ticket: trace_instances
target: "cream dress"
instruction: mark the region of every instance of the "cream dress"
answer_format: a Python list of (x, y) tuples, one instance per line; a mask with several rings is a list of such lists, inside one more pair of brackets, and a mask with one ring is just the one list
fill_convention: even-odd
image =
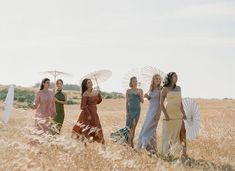
[[(182, 118), (183, 116), (181, 110), (181, 103), (182, 101), (181, 96), (181, 92), (179, 91), (170, 91), (167, 93), (166, 100), (166, 107), (167, 113), (170, 119), (171, 120), (166, 121), (164, 116), (163, 122), (162, 137), (162, 141), (160, 149), (160, 153), (165, 156), (169, 154), (170, 153), (170, 149), (172, 146), (177, 147), (177, 142), (179, 145), (180, 141), (180, 132), (182, 125)], [(171, 152), (171, 153), (175, 151), (174, 148)]]

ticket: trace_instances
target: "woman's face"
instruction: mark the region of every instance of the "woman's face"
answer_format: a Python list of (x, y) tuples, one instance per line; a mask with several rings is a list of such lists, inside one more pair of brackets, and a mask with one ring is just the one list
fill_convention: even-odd
[(172, 77), (172, 83), (175, 84), (177, 83), (178, 78), (177, 74), (174, 74)]
[(93, 88), (93, 84), (91, 80), (88, 80), (87, 83), (87, 87), (88, 89), (92, 89)]
[(49, 89), (50, 85), (50, 81), (49, 80), (47, 81), (44, 83), (43, 82), (44, 88), (45, 89)]
[(138, 83), (137, 79), (132, 79), (132, 83), (131, 81), (132, 87), (137, 87)]
[(63, 84), (60, 80), (59, 82), (58, 80), (57, 85), (58, 90), (62, 90), (63, 88)]
[(162, 81), (161, 77), (158, 75), (154, 77), (154, 85), (161, 85), (161, 81)]

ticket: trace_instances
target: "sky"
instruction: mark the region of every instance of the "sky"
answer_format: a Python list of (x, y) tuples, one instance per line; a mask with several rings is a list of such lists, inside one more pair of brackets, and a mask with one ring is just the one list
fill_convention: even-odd
[(206, 98), (235, 98), (235, 93), (234, 89), (235, 83), (235, 0), (183, 0), (179, 1), (171, 0), (120, 0), (116, 1), (112, 0), (42, 0), (38, 1), (28, 0), (10, 0), (0, 2), (0, 84), (13, 84), (25, 86), (31, 86), (40, 81), (45, 77), (53, 78), (48, 75), (43, 75), (39, 72), (50, 70), (57, 70), (71, 73), (71, 77), (63, 77), (65, 83), (79, 84), (80, 79), (90, 72), (102, 69), (108, 69), (112, 71), (112, 77), (105, 82), (100, 83), (101, 90), (108, 91), (118, 91), (123, 92), (124, 87), (122, 83), (126, 73), (134, 68), (140, 68), (146, 66), (156, 67), (165, 73), (175, 70), (179, 77), (178, 84), (182, 89), (183, 97)]

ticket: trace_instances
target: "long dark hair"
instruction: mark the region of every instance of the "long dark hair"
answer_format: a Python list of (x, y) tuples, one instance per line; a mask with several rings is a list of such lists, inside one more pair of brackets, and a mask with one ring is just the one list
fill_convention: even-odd
[(81, 86), (82, 90), (82, 96), (87, 89), (88, 89), (87, 84), (87, 83), (90, 79), (85, 78), (82, 82)]
[[(174, 74), (177, 74), (175, 72), (171, 72), (167, 74), (165, 78), (163, 83), (163, 87), (167, 87), (171, 86), (172, 82), (172, 78)], [(177, 84), (173, 85), (173, 89), (177, 86), (175, 85)]]
[(50, 81), (50, 79), (48, 78), (44, 78), (41, 83), (40, 88), (40, 90), (43, 90), (44, 88), (44, 84), (48, 81)]
[(137, 81), (137, 77), (134, 76), (130, 78), (129, 87), (132, 88), (133, 86), (132, 82), (135, 78)]

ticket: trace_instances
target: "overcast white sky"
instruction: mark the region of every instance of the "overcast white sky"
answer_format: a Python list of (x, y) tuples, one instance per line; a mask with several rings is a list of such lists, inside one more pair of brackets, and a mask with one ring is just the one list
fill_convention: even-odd
[(38, 73), (42, 71), (56, 69), (71, 73), (72, 77), (64, 78), (65, 82), (78, 84), (81, 77), (92, 71), (100, 69), (109, 69), (113, 71), (113, 77), (101, 85), (102, 89), (108, 91), (123, 91), (122, 82), (124, 74), (133, 68), (149, 65), (154, 66), (165, 72), (176, 71), (179, 76), (179, 84), (182, 88), (184, 97), (221, 98), (227, 97), (235, 98), (235, 16), (235, 1), (231, 0), (183, 0), (179, 1), (173, 0), (115, 0), (76, 0), (72, 1), (66, 0), (42, 0), (38, 1), (30, 0), (0, 1), (0, 84), (14, 84), (26, 86), (30, 86), (39, 81), (44, 77)]

